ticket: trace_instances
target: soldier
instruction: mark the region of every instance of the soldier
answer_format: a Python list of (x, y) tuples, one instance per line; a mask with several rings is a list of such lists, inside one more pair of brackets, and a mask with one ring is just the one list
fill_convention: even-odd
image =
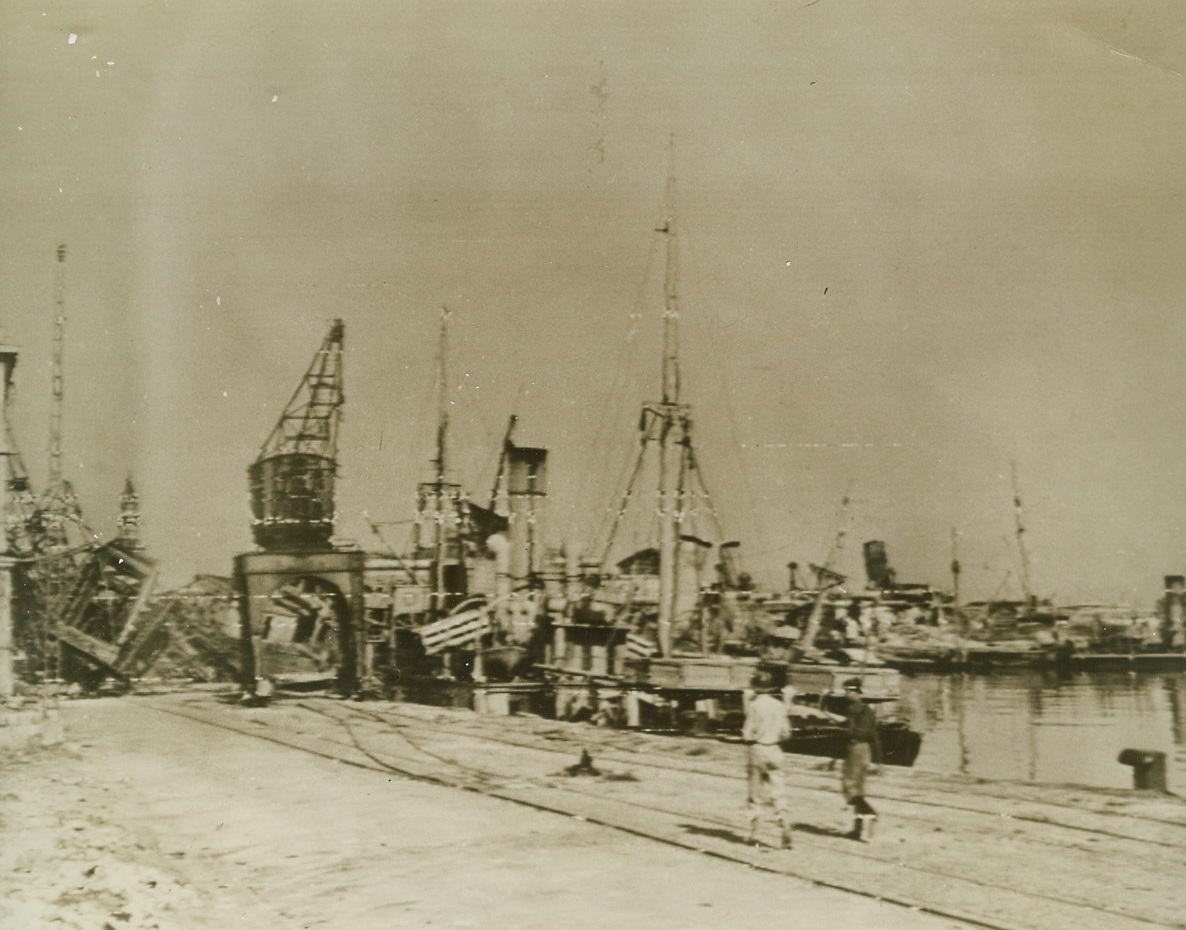
[(854, 824), (850, 836), (857, 840), (868, 841), (872, 838), (873, 826), (878, 816), (865, 797), (866, 777), (872, 765), (880, 763), (881, 755), (876, 714), (862, 701), (860, 680), (854, 678), (845, 682), (844, 687), (848, 701), (847, 706), (846, 749), (842, 775), (842, 789), (846, 800), (854, 809)]
[(747, 754), (749, 841), (755, 844), (761, 806), (772, 806), (779, 825), (781, 848), (790, 850), (792, 843), (790, 822), (788, 818), (782, 767), (783, 755), (780, 744), (791, 735), (787, 706), (777, 695), (779, 690), (771, 673), (759, 669), (751, 683), (758, 693), (748, 702), (742, 736), (748, 747)]

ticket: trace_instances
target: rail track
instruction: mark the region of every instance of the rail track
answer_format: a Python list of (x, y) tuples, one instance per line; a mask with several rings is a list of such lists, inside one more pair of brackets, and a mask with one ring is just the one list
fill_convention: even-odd
[[(892, 785), (879, 785), (878, 798), (909, 807), (909, 816), (936, 819), (933, 812), (951, 811), (996, 819), (1003, 818), (1123, 841), (1129, 840), (1184, 852), (1183, 864), (1186, 868), (1186, 822), (1167, 821), (1136, 813), (1125, 813), (1104, 809), (1093, 812), (1099, 816), (1125, 822), (1134, 821), (1156, 825), (1157, 829), (1178, 834), (1175, 839), (1160, 839), (1152, 837), (1134, 837), (1132, 833), (1067, 822), (1068, 810), (1065, 805), (1046, 800), (1027, 800), (1028, 814), (1001, 812), (937, 797), (935, 788), (930, 785), (928, 796), (924, 801)], [(688, 763), (677, 765), (669, 761), (660, 761), (601, 747), (597, 758), (625, 765), (693, 774), (737, 784), (736, 765), (726, 772)], [(787, 774), (787, 785), (833, 797), (837, 791), (837, 776), (820, 774), (804, 769), (790, 769)], [(380, 713), (355, 705), (339, 704), (342, 710), (359, 717), (400, 728), (406, 740), (414, 744), (406, 732), (416, 718), (400, 713), (398, 705)], [(565, 758), (571, 749), (549, 749), (539, 745), (539, 739), (516, 739), (468, 729), (466, 738), (523, 749), (550, 752)], [(325, 714), (325, 709), (303, 702), (305, 709)], [(1039, 837), (1039, 841), (1059, 845), (1056, 838)], [(981, 791), (980, 796), (990, 798), (1000, 796)], [(456, 760), (443, 760), (454, 764), (463, 765)]]
[[(1186, 927), (1181, 918), (1184, 894), (1170, 877), (1186, 872), (1186, 819), (1169, 821), (1138, 811), (1075, 811), (1053, 799), (1002, 797), (1001, 791), (959, 796), (959, 783), (944, 788), (932, 777), (920, 789), (883, 779), (877, 786), (881, 807), (899, 834), (868, 845), (847, 840), (842, 831), (817, 823), (842, 817), (821, 812), (827, 804), (840, 809), (834, 775), (788, 765), (793, 814), (799, 815), (793, 852), (744, 845), (740, 753), (735, 747), (722, 747), (723, 758), (662, 757), (665, 738), (642, 739), (636, 751), (623, 750), (606, 731), (560, 725), (541, 732), (492, 732), (497, 720), (386, 705), (358, 705), (320, 697), (286, 701), (248, 715), (205, 698), (152, 702), (156, 709), (343, 763), (447, 787), (468, 790), (768, 872), (786, 875), (820, 886), (994, 930), (1059, 927), (1108, 928)], [(566, 771), (584, 743), (591, 743), (597, 766), (624, 765), (597, 778), (570, 777)], [(1109, 894), (1107, 873), (1123, 867), (1123, 895)], [(1061, 876), (1054, 864), (1078, 874)]]

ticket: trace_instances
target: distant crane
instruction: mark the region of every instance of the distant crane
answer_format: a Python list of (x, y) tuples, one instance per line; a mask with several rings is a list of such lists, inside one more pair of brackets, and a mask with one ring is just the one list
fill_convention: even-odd
[(51, 425), (49, 443), (49, 466), (47, 487), (62, 483), (61, 457), (62, 419), (64, 391), (63, 386), (63, 365), (65, 314), (64, 307), (64, 274), (66, 251), (65, 243), (57, 247), (57, 262), (54, 289), (54, 309), (52, 352), (52, 392)]
[[(61, 243), (57, 248), (53, 292), (53, 309), (51, 379), (52, 397), (49, 437), (49, 459), (45, 487), (25, 513), (22, 534), (30, 559), (26, 576), (36, 600), (36, 628), (29, 637), (47, 674), (56, 675), (61, 672), (63, 655), (60, 646), (54, 646), (57, 629), (71, 612), (76, 590), (96, 544), (96, 536), (85, 524), (80, 505), (72, 485), (62, 472), (63, 445), (65, 309), (65, 277), (66, 245)], [(26, 474), (12, 474), (12, 478), (26, 503), (33, 495)]]
[[(64, 476), (62, 467), (64, 391), (65, 281), (66, 245), (61, 243), (56, 250), (57, 259), (54, 286), (54, 308), (51, 374), (52, 397), (49, 442), (49, 459), (45, 489), (37, 499), (32, 525), (34, 533), (38, 535), (37, 547), (40, 552), (62, 555), (73, 549), (83, 549), (93, 544), (95, 536), (84, 527), (80, 505), (72, 485)], [(72, 538), (71, 526), (82, 532), (82, 539)], [(66, 571), (68, 566), (63, 562), (58, 568)]]

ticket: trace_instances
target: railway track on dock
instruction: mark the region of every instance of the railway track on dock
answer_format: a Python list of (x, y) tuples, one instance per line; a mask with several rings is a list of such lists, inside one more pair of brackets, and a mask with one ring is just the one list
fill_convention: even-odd
[[(930, 812), (951, 811), (986, 817), (1010, 819), (1122, 841), (1132, 840), (1145, 844), (1183, 852), (1182, 865), (1186, 870), (1186, 821), (1172, 822), (1133, 813), (1120, 814), (1104, 808), (1093, 813), (1105, 820), (1152, 825), (1157, 836), (1141, 830), (1125, 830), (1075, 822), (1075, 811), (1047, 800), (1028, 800), (1025, 813), (1003, 813), (992, 808), (991, 802), (1001, 796), (990, 793), (985, 782), (977, 782), (978, 797), (987, 799), (988, 804), (973, 805), (939, 797), (932, 786), (926, 799), (922, 799), (914, 792), (883, 785), (878, 786), (878, 797), (909, 808), (903, 812), (912, 817), (934, 817)], [(737, 779), (736, 765), (731, 763), (727, 770), (715, 769), (686, 762), (677, 765), (672, 762), (641, 758), (638, 754), (601, 748), (598, 758), (626, 765), (688, 773), (735, 783)], [(830, 770), (826, 775), (812, 770), (789, 768), (787, 774), (787, 785), (831, 797), (837, 793), (838, 775)], [(413, 718), (400, 713), (398, 705), (381, 714), (353, 705), (344, 705), (352, 714), (406, 729)], [(471, 739), (529, 750), (541, 750), (540, 738), (515, 739), (467, 729), (466, 734)], [(1042, 841), (1057, 844), (1057, 840), (1045, 837)], [(570, 750), (547, 750), (563, 755)]]
[[(788, 786), (796, 829), (792, 852), (746, 846), (741, 748), (717, 743), (703, 755), (675, 755), (669, 738), (632, 736), (629, 748), (611, 731), (538, 721), (535, 731), (493, 732), (498, 720), (404, 705), (357, 705), (320, 697), (278, 702), (268, 709), (246, 711), (205, 698), (151, 701), (156, 709), (350, 765), (487, 796), (568, 817), (742, 865), (994, 930), (1064, 927), (1116, 930), (1156, 927), (1185, 928), (1186, 894), (1177, 878), (1186, 871), (1186, 820), (1163, 820), (1142, 811), (1076, 810), (1034, 794), (1002, 799), (999, 791), (956, 795), (959, 784), (944, 786), (936, 776), (921, 777), (919, 785), (881, 778), (875, 799), (886, 821), (873, 844), (856, 843), (844, 836), (845, 817), (834, 776), (806, 767), (799, 757), (788, 764)], [(567, 769), (588, 745), (601, 777), (569, 776)]]

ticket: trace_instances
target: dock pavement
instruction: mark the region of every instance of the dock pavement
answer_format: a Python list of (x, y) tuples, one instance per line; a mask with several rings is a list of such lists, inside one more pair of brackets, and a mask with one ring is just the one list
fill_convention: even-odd
[(190, 690), (65, 704), (66, 745), (5, 760), (0, 815), (7, 840), (0, 848), (0, 925), (90, 926), (103, 908), (113, 929), (226, 927), (227, 914), (252, 915), (252, 926), (357, 928), (402, 926), (601, 927), (626, 920), (639, 927), (769, 927), (771, 920), (824, 919), (836, 926), (1139, 929), (1186, 925), (1186, 801), (1172, 794), (1002, 782), (887, 767), (871, 781), (870, 798), (881, 814), (872, 842), (853, 841), (836, 771), (819, 758), (787, 755), (785, 768), (794, 827), (792, 850), (776, 849), (774, 824), (766, 824), (757, 847), (746, 842), (744, 747), (734, 742), (623, 731), (525, 716), (489, 717), (463, 710), (285, 694), (266, 707), (243, 708), (229, 694)]

